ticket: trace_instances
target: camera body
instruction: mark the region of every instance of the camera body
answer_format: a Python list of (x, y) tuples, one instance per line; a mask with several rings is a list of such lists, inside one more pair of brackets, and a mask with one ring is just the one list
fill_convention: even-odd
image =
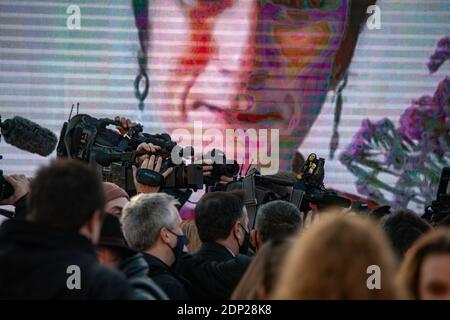
[(209, 160), (212, 164), (212, 168), (210, 176), (204, 176), (204, 184), (212, 189), (217, 189), (217, 191), (223, 189), (223, 186), (217, 183), (221, 180), (221, 176), (234, 177), (239, 174), (240, 168), (237, 161), (228, 162), (225, 155), (223, 151), (217, 149), (213, 149), (202, 156), (204, 160)]
[(299, 208), (299, 210), (305, 214), (311, 210), (311, 205), (315, 205), (321, 210), (333, 206), (342, 207), (346, 208), (351, 206), (351, 201), (346, 198), (340, 196), (336, 193), (325, 188), (323, 183), (324, 177), (324, 168), (325, 160), (316, 156), (315, 154), (311, 154), (295, 178), (286, 176), (263, 176), (255, 169), (250, 170), (245, 177), (229, 183), (221, 190), (226, 191), (237, 189), (242, 189), (245, 194), (245, 202), (250, 222), (250, 227), (254, 225), (258, 206), (262, 204), (277, 200), (284, 200), (292, 203)]
[[(120, 122), (109, 119), (97, 119), (85, 114), (78, 114), (63, 125), (57, 149), (57, 157), (67, 157), (76, 159), (86, 162), (95, 167), (102, 179), (116, 184), (132, 195), (136, 194), (132, 166), (136, 164), (136, 158), (145, 154), (135, 151), (141, 143), (151, 143), (161, 148), (154, 154), (163, 158), (161, 172), (164, 172), (167, 168), (172, 167), (174, 171), (165, 179), (161, 179), (160, 175), (151, 170), (139, 168), (137, 174), (138, 182), (149, 185), (165, 188), (190, 189), (197, 190), (202, 189), (204, 184), (213, 185), (217, 183), (222, 175), (235, 175), (239, 170), (237, 163), (227, 164), (223, 154), (223, 163), (214, 163), (211, 176), (207, 178), (203, 176), (202, 164), (187, 164), (183, 161), (174, 163), (171, 155), (177, 155), (180, 160), (187, 154), (192, 158), (194, 151), (192, 147), (181, 148), (171, 138), (168, 134), (144, 134), (142, 125), (137, 125), (130, 128), (123, 134), (107, 128), (108, 125), (120, 126)], [(221, 151), (212, 150), (212, 156), (220, 156)]]
[(437, 224), (450, 214), (450, 183), (449, 185), (450, 177), (450, 167), (444, 167), (441, 173), (436, 199), (430, 205), (425, 208), (425, 213), (421, 216), (428, 221), (433, 225)]
[[(7, 199), (10, 197), (14, 194), (14, 190), (11, 184), (7, 181), (6, 180), (3, 175), (3, 170), (0, 169), (0, 201)], [(0, 154), (0, 160), (4, 159), (3, 158), (2, 154), (1, 156)], [(0, 132), (0, 143), (1, 141), (1, 130)], [(1, 123), (1, 115), (0, 117), (0, 125)]]

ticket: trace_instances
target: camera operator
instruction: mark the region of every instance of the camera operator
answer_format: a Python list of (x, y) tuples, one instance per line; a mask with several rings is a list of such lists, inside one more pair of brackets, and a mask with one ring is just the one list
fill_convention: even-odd
[(103, 267), (98, 263), (94, 246), (98, 240), (104, 212), (104, 195), (100, 180), (95, 171), (82, 162), (70, 160), (58, 160), (40, 169), (31, 183), (28, 199), (28, 213), (25, 221), (14, 219), (4, 222), (0, 228), (0, 299), (126, 299), (130, 297), (130, 289), (123, 275), (116, 271)]
[(214, 192), (205, 194), (195, 208), (195, 220), (199, 236), (203, 244), (199, 251), (193, 255), (183, 255), (179, 260), (176, 266), (176, 270), (193, 284), (193, 291), (191, 295), (193, 299), (229, 299), (233, 291), (250, 263), (251, 258), (242, 253), (246, 253), (250, 244), (250, 236), (248, 230), (248, 216), (244, 205), (243, 194), (240, 190), (226, 192)]

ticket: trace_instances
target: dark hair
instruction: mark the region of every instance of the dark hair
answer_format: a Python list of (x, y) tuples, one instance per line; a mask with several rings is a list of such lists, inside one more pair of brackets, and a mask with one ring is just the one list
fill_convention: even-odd
[(195, 209), (195, 221), (200, 239), (203, 242), (214, 242), (221, 239), (226, 239), (229, 235), (235, 223), (243, 217), (244, 198), (244, 194), (242, 190), (232, 190), (234, 191), (224, 192), (220, 191), (207, 193), (200, 199)]
[(386, 216), (381, 220), (383, 228), (388, 236), (395, 251), (399, 258), (402, 258), (406, 252), (420, 236), (428, 231), (431, 227), (427, 222), (410, 210), (405, 209), (403, 210), (399, 210), (391, 214)]
[(51, 227), (66, 231), (77, 231), (92, 218), (94, 212), (98, 210), (103, 214), (104, 204), (104, 195), (101, 182), (96, 172), (87, 165), (79, 161), (71, 160), (63, 160), (59, 159), (51, 162), (51, 164), (40, 169), (31, 183), (31, 188), (28, 200), (29, 220), (38, 223)]
[(300, 211), (296, 206), (289, 202), (281, 200), (277, 200), (262, 205), (259, 207), (256, 218), (255, 228), (261, 236), (264, 242), (274, 239), (282, 238), (293, 235), (302, 225), (302, 217)]

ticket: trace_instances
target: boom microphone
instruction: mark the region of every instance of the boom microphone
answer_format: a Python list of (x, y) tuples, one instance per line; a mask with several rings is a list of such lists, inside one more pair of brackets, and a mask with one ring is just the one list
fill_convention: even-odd
[(42, 156), (48, 156), (53, 152), (57, 144), (57, 137), (53, 132), (27, 119), (17, 116), (13, 118), (5, 120), (4, 122), (0, 122), (0, 126), (1, 132), (4, 138), (5, 142), (25, 151), (38, 154)]

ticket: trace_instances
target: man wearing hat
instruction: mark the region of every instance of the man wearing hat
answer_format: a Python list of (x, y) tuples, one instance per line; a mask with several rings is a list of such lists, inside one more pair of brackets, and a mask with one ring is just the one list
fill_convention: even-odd
[(130, 201), (129, 195), (121, 188), (115, 184), (110, 182), (103, 182), (103, 187), (105, 195), (106, 204), (105, 205), (105, 211), (120, 218), (123, 207)]

